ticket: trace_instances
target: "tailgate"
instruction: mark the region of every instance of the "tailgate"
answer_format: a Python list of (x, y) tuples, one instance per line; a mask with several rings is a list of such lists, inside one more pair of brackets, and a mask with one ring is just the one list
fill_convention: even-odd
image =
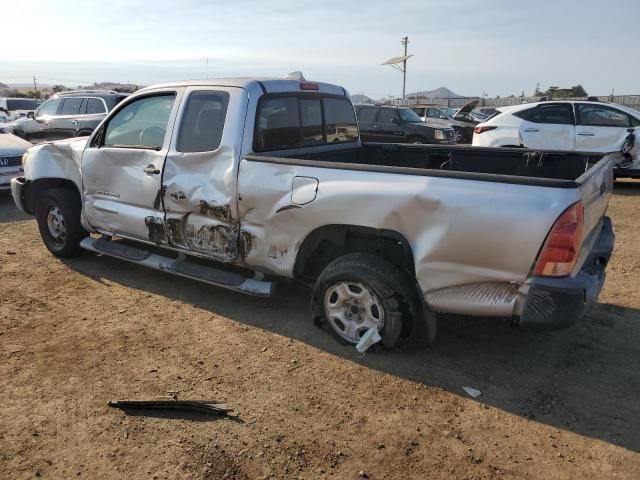
[(611, 194), (613, 190), (613, 165), (611, 154), (603, 157), (590, 169), (576, 180), (580, 185), (580, 191), (584, 209), (584, 237), (583, 246), (587, 247), (595, 233), (594, 229), (601, 225), (602, 219), (606, 212)]

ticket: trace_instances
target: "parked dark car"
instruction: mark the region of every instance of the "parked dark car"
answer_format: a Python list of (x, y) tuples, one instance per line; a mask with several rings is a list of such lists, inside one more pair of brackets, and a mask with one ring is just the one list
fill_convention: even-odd
[(33, 114), (29, 114), (29, 120), (15, 122), (9, 126), (12, 133), (34, 143), (63, 139), (72, 137), (89, 135), (108, 113), (127, 95), (113, 91), (94, 90), (59, 93), (42, 104)]
[(428, 144), (456, 144), (455, 131), (450, 127), (432, 127), (423, 122), (413, 110), (403, 107), (371, 105), (355, 105), (361, 139), (366, 142), (401, 143)]

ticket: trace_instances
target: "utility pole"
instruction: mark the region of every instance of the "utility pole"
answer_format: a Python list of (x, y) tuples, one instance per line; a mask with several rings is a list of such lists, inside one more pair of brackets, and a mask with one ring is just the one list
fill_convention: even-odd
[(206, 79), (208, 79), (209, 71), (209, 61), (207, 56), (206, 61)]
[(405, 57), (403, 61), (403, 85), (402, 98), (403, 102), (405, 100), (406, 78), (407, 50), (407, 46), (409, 42), (407, 36), (406, 36), (402, 38), (401, 43), (404, 47), (404, 57)]
[(407, 60), (414, 55), (407, 55), (407, 46), (409, 42), (407, 35), (401, 39), (401, 43), (404, 47), (404, 56), (394, 57), (381, 64), (390, 66), (395, 69), (401, 71), (403, 74), (402, 101), (404, 103), (406, 92), (406, 70)]
[(33, 77), (34, 91), (34, 93), (37, 92), (37, 88), (36, 77), (34, 73)]

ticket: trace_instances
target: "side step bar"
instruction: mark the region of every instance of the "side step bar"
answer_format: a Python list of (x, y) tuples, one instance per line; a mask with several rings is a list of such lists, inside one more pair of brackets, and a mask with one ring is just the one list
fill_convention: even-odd
[(111, 241), (87, 237), (81, 241), (80, 247), (86, 250), (106, 255), (162, 271), (221, 287), (257, 296), (270, 296), (273, 292), (274, 286), (272, 282), (262, 281), (245, 277), (239, 274), (202, 265), (179, 258), (175, 259), (152, 253), (146, 250)]

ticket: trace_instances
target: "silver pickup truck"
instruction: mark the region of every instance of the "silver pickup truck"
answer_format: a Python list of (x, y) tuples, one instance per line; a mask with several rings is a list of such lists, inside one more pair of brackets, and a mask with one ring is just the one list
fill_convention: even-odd
[(557, 328), (572, 324), (597, 297), (605, 278), (604, 270), (613, 249), (614, 237), (610, 220), (605, 215), (613, 183), (611, 160), (596, 154), (425, 145), (361, 144), (350, 95), (340, 86), (296, 80), (225, 79), (164, 84), (145, 88), (120, 103), (90, 136), (31, 147), (23, 159), (24, 176), (12, 181), (12, 194), (19, 208), (36, 216), (44, 245), (57, 257), (75, 256), (84, 249), (218, 286), (257, 295), (270, 295), (278, 278), (296, 279), (313, 287), (310, 310), (317, 324), (329, 326), (341, 340), (356, 344), (370, 329), (377, 329), (386, 348), (413, 334), (432, 342), (436, 334), (435, 312), (510, 318), (527, 328)]

